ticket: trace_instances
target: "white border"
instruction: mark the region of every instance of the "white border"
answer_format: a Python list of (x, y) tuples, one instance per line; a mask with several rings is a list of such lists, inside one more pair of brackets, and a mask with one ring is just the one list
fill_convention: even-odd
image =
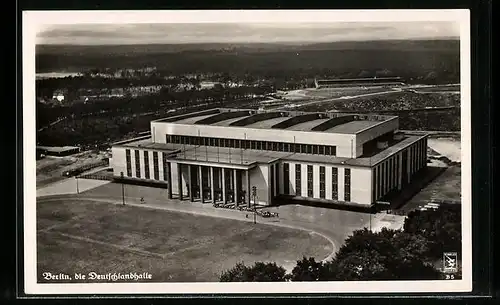
[[(24, 11), (22, 16), (23, 66), (23, 100), (24, 194), (24, 260), (25, 294), (138, 294), (159, 293), (163, 294), (260, 293), (359, 293), (469, 292), (472, 288), (471, 182), (470, 69), (470, 10), (327, 10), (315, 11), (307, 10), (295, 11), (291, 10), (283, 11), (276, 10), (258, 11), (232, 10), (234, 11), (77, 11)], [(462, 195), (462, 280), (446, 281), (405, 281), (313, 282), (269, 283), (144, 283), (38, 284), (36, 273), (36, 215), (35, 106), (35, 36), (46, 24), (107, 23), (229, 23), (233, 22), (244, 23), (282, 23), (291, 21), (296, 22), (369, 22), (456, 21), (460, 23), (461, 81), (461, 109)]]

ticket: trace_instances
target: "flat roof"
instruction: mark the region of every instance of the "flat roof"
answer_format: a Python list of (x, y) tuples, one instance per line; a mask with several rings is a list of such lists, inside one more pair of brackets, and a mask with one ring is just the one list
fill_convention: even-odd
[(178, 150), (178, 148), (171, 145), (172, 144), (156, 143), (152, 142), (152, 138), (150, 137), (146, 138), (142, 137), (134, 140), (134, 139), (128, 142), (123, 143), (119, 143), (115, 145), (112, 146), (117, 147), (124, 147), (148, 149), (159, 150), (167, 152), (174, 152)]
[(173, 145), (181, 151), (175, 156), (170, 158), (174, 160), (185, 161), (193, 161), (239, 165), (248, 166), (257, 163), (270, 163), (291, 154), (286, 152), (268, 151), (244, 149), (220, 147), (202, 146), (175, 144), (162, 144), (170, 146)]
[[(175, 124), (182, 124), (193, 125), (200, 120), (209, 119), (205, 121), (211, 122), (210, 118), (214, 118), (213, 123), (197, 124), (198, 125), (203, 125), (227, 127), (236, 127), (262, 129), (269, 129), (278, 124), (290, 120), (290, 121), (277, 128), (281, 130), (336, 133), (349, 134), (355, 134), (365, 129), (371, 128), (380, 123), (396, 118), (398, 116), (364, 114), (329, 112), (310, 112), (288, 111), (263, 111), (252, 109), (228, 109), (220, 108), (184, 114), (177, 117), (171, 117), (164, 121)], [(319, 125), (326, 122), (330, 119), (343, 116), (350, 116), (355, 117), (353, 121), (341, 123), (337, 122), (338, 125), (328, 128), (323, 131), (317, 131), (313, 129)], [(242, 121), (242, 125), (230, 125), (238, 121)], [(161, 122), (164, 120), (160, 119), (153, 122)], [(269, 112), (269, 116), (265, 115)], [(244, 113), (248, 111), (248, 114)]]
[(422, 138), (426, 137), (426, 135), (406, 135), (403, 139), (397, 142), (386, 148), (381, 150), (373, 155), (369, 156), (363, 156), (356, 158), (348, 158), (332, 156), (318, 155), (295, 153), (283, 158), (284, 160), (299, 161), (309, 162), (326, 163), (341, 164), (357, 166), (362, 166), (371, 167), (384, 160), (388, 157), (398, 152), (413, 143)]
[(213, 163), (220, 163), (247, 166), (257, 163), (270, 163), (280, 159), (284, 160), (310, 162), (315, 163), (323, 163), (370, 167), (382, 161), (420, 139), (426, 137), (426, 135), (405, 135), (402, 139), (392, 143), (390, 146), (377, 152), (370, 156), (363, 156), (356, 158), (351, 158), (332, 156), (285, 152), (219, 147), (187, 145), (179, 144), (152, 143), (150, 138), (119, 145), (120, 147), (143, 148), (158, 150), (172, 153), (177, 152), (175, 156), (169, 157), (174, 160), (185, 161), (193, 161)]

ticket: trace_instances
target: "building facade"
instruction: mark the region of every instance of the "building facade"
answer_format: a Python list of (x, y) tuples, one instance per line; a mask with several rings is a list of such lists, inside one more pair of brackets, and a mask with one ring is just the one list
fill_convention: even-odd
[(397, 132), (399, 125), (398, 118), (394, 116), (250, 110), (232, 109), (213, 109), (151, 121), (151, 136), (115, 143), (112, 148), (111, 164), (116, 178), (133, 181), (147, 182), (168, 189), (168, 197), (191, 201), (232, 203), (238, 205), (270, 205), (277, 200), (288, 199), (362, 206), (370, 206), (390, 194), (402, 190), (427, 163), (427, 136), (407, 135)]

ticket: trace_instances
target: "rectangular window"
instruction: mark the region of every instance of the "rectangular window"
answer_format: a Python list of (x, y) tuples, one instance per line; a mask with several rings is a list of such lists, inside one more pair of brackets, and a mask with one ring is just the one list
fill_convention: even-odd
[(313, 145), (307, 145), (307, 152), (308, 154), (312, 154), (313, 148), (312, 150)]
[(314, 184), (313, 177), (313, 166), (311, 165), (307, 165), (307, 191), (308, 197), (313, 197), (313, 188)]
[(251, 146), (249, 147), (252, 149), (256, 149), (256, 142), (252, 140), (250, 142)]
[(159, 163), (158, 156), (158, 152), (154, 151), (153, 154), (154, 173), (154, 178), (155, 180), (159, 180), (159, 166), (158, 161)]
[(332, 170), (332, 200), (338, 200), (338, 168), (333, 167)]
[(145, 177), (146, 179), (150, 179), (150, 175), (149, 160), (149, 156), (148, 151), (144, 151), (144, 161), (145, 173)]
[(319, 183), (320, 198), (324, 199), (325, 197), (325, 168), (324, 166), (320, 166), (319, 168), (320, 184)]
[(301, 196), (301, 165), (299, 164), (295, 164), (295, 186), (296, 196)]
[(377, 199), (379, 199), (381, 197), (382, 193), (382, 173), (383, 169), (381, 164), (380, 164), (376, 167), (378, 167), (377, 174)]
[(299, 145), (301, 146), (301, 151), (299, 152), (303, 153), (306, 153), (307, 151), (307, 146), (308, 145), (304, 144)]
[(312, 149), (313, 147), (312, 153), (314, 154), (318, 154), (318, 145), (313, 145)]
[(140, 163), (140, 152), (139, 150), (135, 150), (135, 162), (136, 172), (136, 176), (137, 178), (141, 178)]
[(373, 202), (377, 199), (376, 196), (376, 173), (377, 169), (376, 167), (372, 169), (372, 202)]
[(319, 148), (319, 152), (317, 152), (321, 155), (324, 155), (325, 153), (325, 147), (324, 145), (320, 145)]
[(293, 152), (298, 153), (302, 152), (301, 151), (301, 145), (299, 144), (293, 144)]
[(325, 146), (325, 155), (331, 155), (331, 149), (330, 148), (332, 147), (329, 146)]
[(349, 202), (351, 199), (350, 192), (351, 194), (351, 186), (350, 181), (351, 179), (350, 174), (350, 170), (351, 169), (347, 168), (345, 170), (345, 182), (344, 199), (345, 201)]
[(279, 185), (280, 177), (279, 164), (277, 163), (273, 166), (275, 166), (275, 173), (276, 189), (276, 194), (274, 195), (278, 195), (280, 192), (279, 188), (280, 184)]
[(162, 153), (163, 169), (163, 177), (165, 181), (168, 181), (169, 170), (168, 169), (167, 155), (166, 153)]
[(128, 177), (131, 177), (132, 175), (131, 160), (131, 156), (130, 149), (126, 149), (126, 173)]
[(330, 147), (331, 149), (330, 155), (335, 156), (336, 156), (336, 146), (332, 146)]
[(284, 163), (283, 166), (283, 173), (284, 171), (283, 182), (284, 189), (283, 191), (285, 195), (288, 195), (289, 193), (289, 165), (288, 163)]
[(278, 151), (284, 151), (284, 143), (280, 142), (278, 144)]

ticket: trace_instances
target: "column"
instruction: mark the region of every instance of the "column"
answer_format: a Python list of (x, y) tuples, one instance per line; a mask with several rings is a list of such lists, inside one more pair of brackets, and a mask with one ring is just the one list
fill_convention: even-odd
[(222, 171), (221, 177), (222, 175), (222, 181), (221, 185), (222, 189), (222, 201), (224, 205), (226, 202), (226, 181), (225, 172), (225, 168), (221, 168), (221, 173)]
[(192, 169), (191, 165), (188, 165), (188, 191), (191, 203), (192, 202), (194, 201), (194, 196), (192, 180)]
[(250, 207), (251, 205), (251, 192), (250, 179), (249, 170), (248, 168), (245, 172), (247, 194), (247, 206)]
[(178, 186), (179, 198), (181, 200), (183, 200), (183, 194), (182, 177), (182, 167), (181, 163), (177, 163)]
[(169, 162), (167, 162), (167, 179), (168, 187), (167, 185), (168, 191), (168, 199), (172, 199), (172, 180), (171, 167), (171, 163)]
[(198, 165), (199, 171), (199, 189), (200, 199), (201, 203), (204, 203), (203, 188), (203, 170), (201, 164), (199, 167)]
[(212, 167), (210, 167), (210, 179), (211, 195), (211, 199), (214, 204), (215, 202), (215, 193), (214, 176), (214, 168)]
[(234, 189), (234, 201), (237, 206), (238, 204), (239, 197), (238, 180), (238, 171), (237, 169), (233, 169), (234, 177), (234, 185), (233, 183)]

